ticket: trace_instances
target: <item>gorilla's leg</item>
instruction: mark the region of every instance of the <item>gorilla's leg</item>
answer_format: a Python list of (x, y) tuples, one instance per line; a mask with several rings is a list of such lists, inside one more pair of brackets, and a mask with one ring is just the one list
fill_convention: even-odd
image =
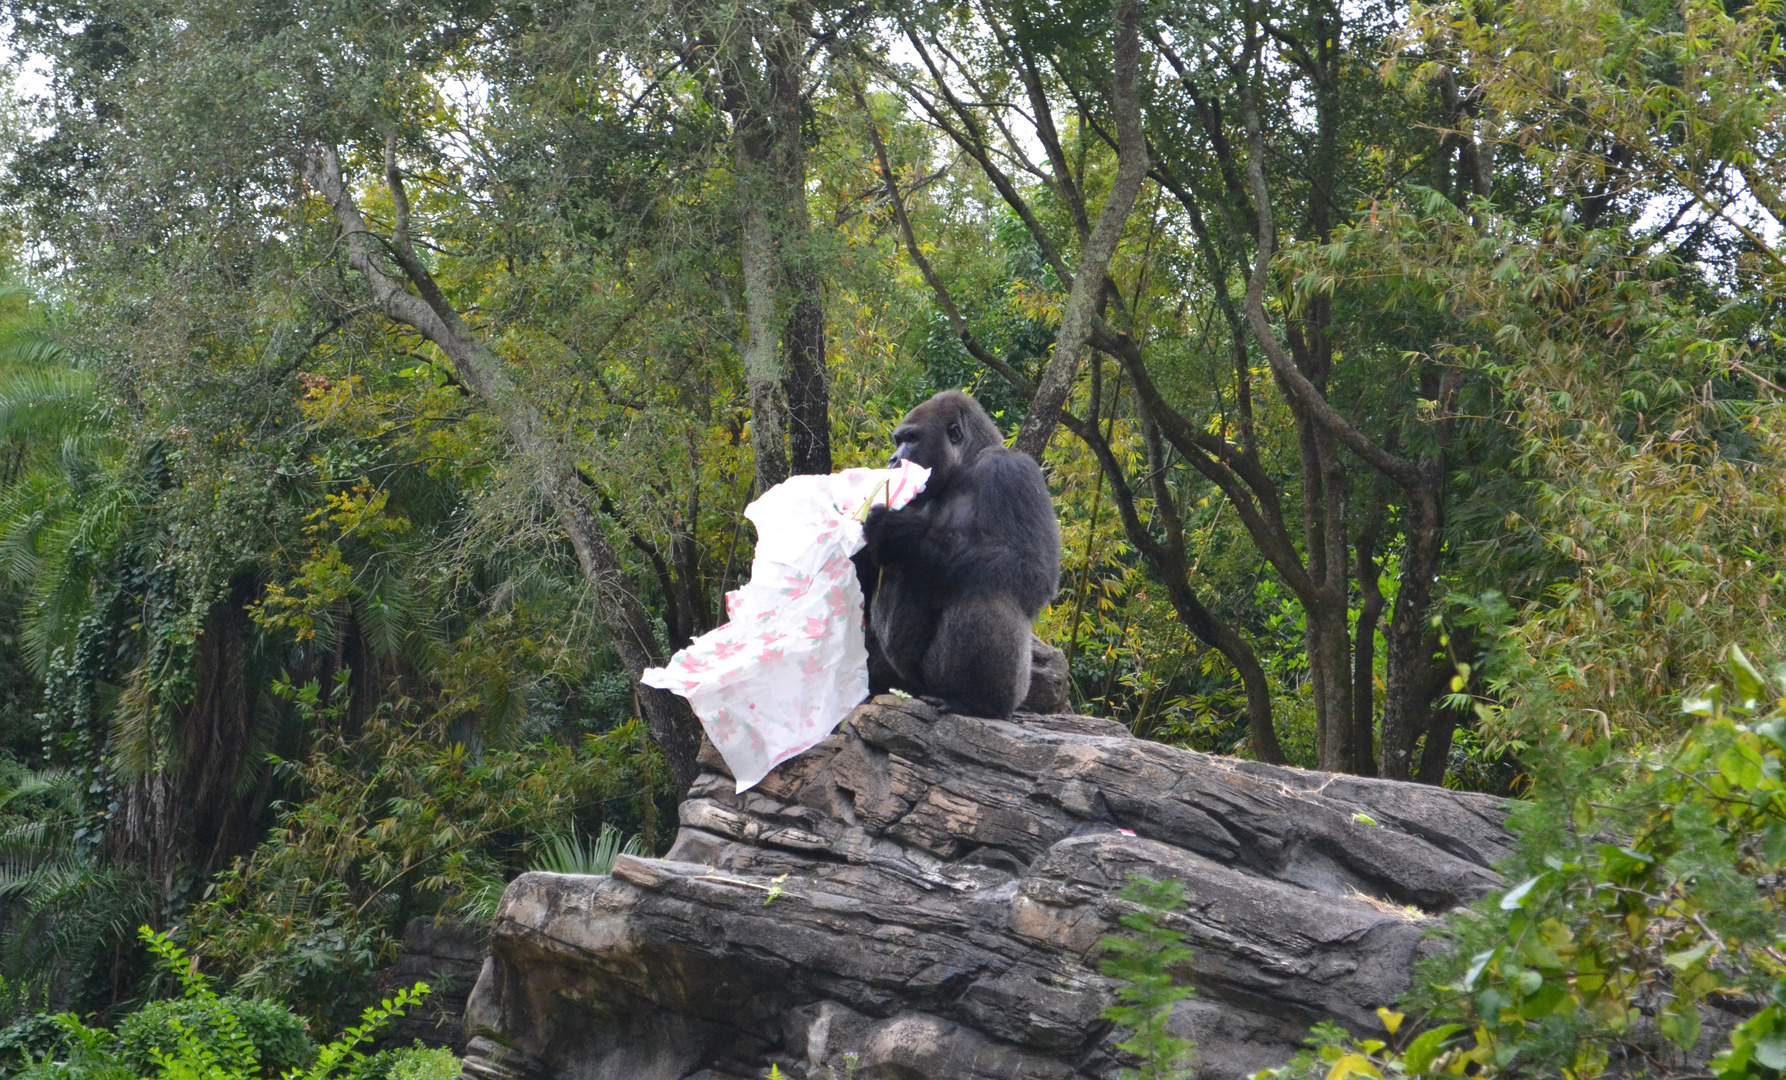
[(1030, 682), (1031, 622), (1011, 598), (988, 596), (963, 598), (949, 605), (940, 616), (935, 635), (923, 660), (923, 681), (927, 694), (941, 699), (944, 711), (994, 718), (1009, 717), (1024, 699)]
[(887, 659), (872, 626), (865, 626), (865, 644), (868, 656), (869, 696), (882, 695), (897, 686), (904, 690), (907, 681), (900, 678), (898, 672)]
[(887, 580), (876, 592), (867, 628), (870, 657), (869, 669), (871, 688), (874, 692), (896, 687), (915, 694), (921, 691), (924, 659), (935, 635), (936, 614), (899, 582)]

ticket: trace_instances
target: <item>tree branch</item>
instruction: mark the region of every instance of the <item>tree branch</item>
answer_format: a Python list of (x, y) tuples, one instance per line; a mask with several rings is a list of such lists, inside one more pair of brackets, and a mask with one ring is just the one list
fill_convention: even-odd
[[(680, 787), (685, 791), (698, 774), (699, 725), (683, 698), (636, 683), (643, 670), (660, 662), (651, 620), (606, 537), (578, 481), (574, 465), (546, 427), (536, 408), (524, 397), (502, 369), (501, 361), (466, 327), (401, 233), (388, 244), (370, 232), (344, 181), (339, 155), (333, 146), (319, 145), (307, 156), (304, 177), (329, 203), (342, 233), (350, 267), (364, 276), (382, 313), (392, 321), (412, 327), (446, 353), (459, 380), (495, 414), (530, 466), (536, 487), (557, 513), (593, 592), (602, 621), (635, 685), (642, 712)], [(386, 180), (398, 202), (401, 225), (407, 229), (407, 203), (394, 159), (394, 143), (387, 139)], [(387, 252), (395, 257), (405, 276), (422, 295), (412, 294), (383, 261)]]
[(1244, 99), (1243, 110), (1249, 146), (1246, 174), (1252, 190), (1258, 232), (1257, 253), (1248, 284), (1244, 307), (1250, 329), (1291, 401), (1368, 465), (1410, 490), (1424, 483), (1418, 466), (1383, 449), (1344, 418), (1298, 367), (1277, 338), (1264, 309), (1264, 295), (1276, 246), (1274, 215), (1263, 171), (1265, 148), (1257, 106), (1250, 88)]
[(1118, 28), (1112, 103), (1119, 143), (1117, 175), (1090, 237), (1082, 248), (1078, 270), (1057, 333), (1054, 351), (1039, 383), (1028, 414), (1013, 445), (1040, 462), (1076, 376), (1104, 288), (1106, 273), (1148, 169), (1146, 146), (1138, 97), (1140, 0), (1116, 0), (1115, 17)]
[(907, 250), (948, 318), (959, 339), (973, 357), (1002, 375), (1025, 399), (1033, 397), (1034, 387), (1029, 380), (981, 345), (969, 329), (964, 317), (917, 242), (876, 121), (860, 87), (855, 87), (854, 96), (865, 117), (872, 147), (888, 200)]

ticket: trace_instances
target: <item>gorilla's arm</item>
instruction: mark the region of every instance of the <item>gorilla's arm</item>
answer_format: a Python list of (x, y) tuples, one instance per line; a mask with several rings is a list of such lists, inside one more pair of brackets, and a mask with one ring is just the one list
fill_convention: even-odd
[(1050, 602), (1058, 590), (1059, 539), (1051, 499), (1040, 467), (1025, 454), (1002, 449), (982, 453), (973, 466), (939, 497), (917, 501), (895, 512), (881, 506), (874, 508), (864, 523), (865, 549), (856, 558), (864, 580), (879, 566), (900, 565), (922, 571), (932, 586), (957, 594), (1000, 595), (1014, 598), (1032, 617)]
[(923, 557), (925, 542), (932, 530), (933, 502), (926, 500), (921, 503), (916, 501), (898, 510), (892, 510), (883, 504), (873, 507), (864, 522), (865, 547), (858, 557), (865, 556), (869, 567), (892, 563), (917, 561)]
[(1006, 595), (1015, 599), (1033, 618), (1058, 592), (1059, 540), (1052, 502), (1041, 470), (1034, 460), (1017, 451), (999, 450), (983, 454), (958, 488), (959, 493), (931, 532), (931, 545), (955, 587), (967, 593)]

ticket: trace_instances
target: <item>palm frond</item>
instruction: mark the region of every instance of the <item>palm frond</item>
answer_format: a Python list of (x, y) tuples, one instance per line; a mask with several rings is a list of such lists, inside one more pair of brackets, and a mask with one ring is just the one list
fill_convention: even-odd
[(375, 656), (387, 660), (396, 658), (405, 652), (406, 641), (415, 626), (417, 601), (407, 577), (400, 573), (378, 573), (369, 583), (365, 594), (354, 598), (353, 609), (364, 641)]
[(4, 807), (15, 799), (36, 797), (49, 795), (65, 802), (72, 799), (77, 799), (80, 793), (80, 775), (73, 770), (65, 768), (47, 768), (30, 772), (11, 790), (0, 795), (0, 807)]
[(94, 415), (98, 406), (97, 384), (91, 372), (68, 366), (25, 367), (0, 375), (0, 436), (37, 441), (58, 442)]
[(58, 515), (68, 511), (65, 502), (66, 486), (57, 475), (46, 472), (33, 472), (22, 477), (0, 493), (0, 574), (21, 585), (35, 579), (41, 565), (38, 540), (44, 527)]
[(0, 335), (0, 364), (20, 366), (44, 366), (66, 363), (67, 348), (59, 341), (45, 333), (42, 327), (25, 329)]
[(38, 862), (11, 860), (0, 862), (0, 899), (12, 901), (22, 900), (29, 904), (40, 889), (55, 886), (77, 870), (76, 861), (72, 855), (63, 854)]
[(25, 972), (69, 975), (90, 960), (133, 939), (137, 927), (150, 920), (155, 910), (155, 892), (147, 877), (137, 870), (98, 867), (70, 861), (37, 868), (38, 883), (25, 895), (14, 933), (8, 935), (6, 965), (14, 973)]

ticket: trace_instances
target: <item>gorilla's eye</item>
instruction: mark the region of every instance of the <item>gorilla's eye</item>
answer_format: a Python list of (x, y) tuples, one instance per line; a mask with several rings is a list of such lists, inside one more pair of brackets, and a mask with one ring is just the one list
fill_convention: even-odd
[(949, 439), (952, 444), (959, 444), (963, 438), (963, 432), (958, 423), (950, 423), (947, 430)]

